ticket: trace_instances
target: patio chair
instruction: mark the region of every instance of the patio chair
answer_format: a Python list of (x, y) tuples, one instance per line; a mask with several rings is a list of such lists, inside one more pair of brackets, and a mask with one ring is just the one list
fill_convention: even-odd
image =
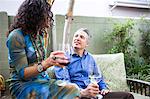
[[(150, 83), (148, 82), (143, 81), (139, 80), (132, 79), (126, 78), (126, 74), (124, 60), (124, 54), (122, 53), (117, 53), (115, 54), (105, 54), (93, 55), (94, 59), (95, 59), (98, 66), (100, 66), (100, 68), (104, 77), (104, 79), (106, 83), (111, 91), (123, 91), (130, 92), (134, 95), (135, 99), (150, 99)], [(48, 72), (51, 77), (51, 78), (55, 79), (54, 70), (53, 72), (53, 67), (52, 67), (48, 69)]]
[(100, 66), (100, 68), (104, 77), (104, 79), (106, 83), (109, 87), (110, 90), (115, 91), (125, 91), (129, 92), (129, 91), (134, 95), (135, 99), (150, 99), (150, 82), (147, 82), (139, 80), (126, 78), (126, 74), (124, 60), (124, 54), (122, 53), (118, 53), (114, 54), (107, 54), (93, 55), (93, 56), (95, 59), (98, 66)]

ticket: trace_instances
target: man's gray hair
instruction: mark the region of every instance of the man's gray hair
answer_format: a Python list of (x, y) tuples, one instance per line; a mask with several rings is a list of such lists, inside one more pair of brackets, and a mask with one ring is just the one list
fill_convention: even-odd
[(87, 33), (88, 37), (91, 38), (92, 38), (92, 36), (87, 28), (81, 28), (76, 31), (82, 31), (86, 33)]
[(87, 41), (89, 44), (91, 37), (92, 39), (92, 36), (88, 29), (86, 28), (81, 28), (77, 30), (77, 32), (81, 32), (81, 31), (85, 32), (88, 36)]

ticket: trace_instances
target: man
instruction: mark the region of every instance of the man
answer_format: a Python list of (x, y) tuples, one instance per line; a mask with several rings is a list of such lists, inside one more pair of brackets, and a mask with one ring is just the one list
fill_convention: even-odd
[[(86, 28), (82, 28), (78, 30), (75, 33), (72, 42), (72, 48), (70, 52), (70, 54), (68, 54), (68, 56), (70, 59), (70, 63), (66, 68), (65, 73), (66, 71), (69, 72), (64, 74), (68, 74), (64, 77), (66, 78), (62, 77), (62, 76), (64, 73), (64, 69), (55, 66), (55, 74), (57, 79), (66, 80), (72, 83), (74, 83), (78, 85), (80, 89), (81, 96), (84, 97), (90, 98), (92, 97), (96, 97), (98, 93), (99, 94), (103, 95), (103, 99), (134, 99), (133, 95), (129, 93), (121, 92), (111, 92), (108, 90), (104, 81), (101, 73), (100, 70), (96, 64), (94, 59), (88, 51), (87, 53), (86, 47), (88, 46), (91, 36), (89, 32)], [(90, 78), (91, 73), (93, 75), (98, 75), (99, 77), (99, 82), (97, 83), (91, 83)]]

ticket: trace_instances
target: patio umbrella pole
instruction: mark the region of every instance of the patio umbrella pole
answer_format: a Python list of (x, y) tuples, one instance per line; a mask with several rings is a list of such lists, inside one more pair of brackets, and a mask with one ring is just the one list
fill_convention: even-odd
[(73, 10), (74, 4), (74, 0), (70, 0), (69, 5), (68, 11), (65, 17), (65, 23), (64, 27), (63, 36), (62, 48), (63, 52), (66, 48), (65, 49), (65, 44), (69, 43), (69, 39), (70, 35), (68, 34), (70, 34), (70, 30), (73, 18)]

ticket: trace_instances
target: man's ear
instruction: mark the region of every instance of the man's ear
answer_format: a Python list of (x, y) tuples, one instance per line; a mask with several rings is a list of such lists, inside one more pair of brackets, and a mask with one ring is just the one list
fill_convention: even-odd
[(88, 45), (90, 44), (86, 44), (86, 47), (90, 46)]
[(86, 47), (90, 46), (89, 45), (89, 40), (87, 40), (86, 44), (87, 42)]

